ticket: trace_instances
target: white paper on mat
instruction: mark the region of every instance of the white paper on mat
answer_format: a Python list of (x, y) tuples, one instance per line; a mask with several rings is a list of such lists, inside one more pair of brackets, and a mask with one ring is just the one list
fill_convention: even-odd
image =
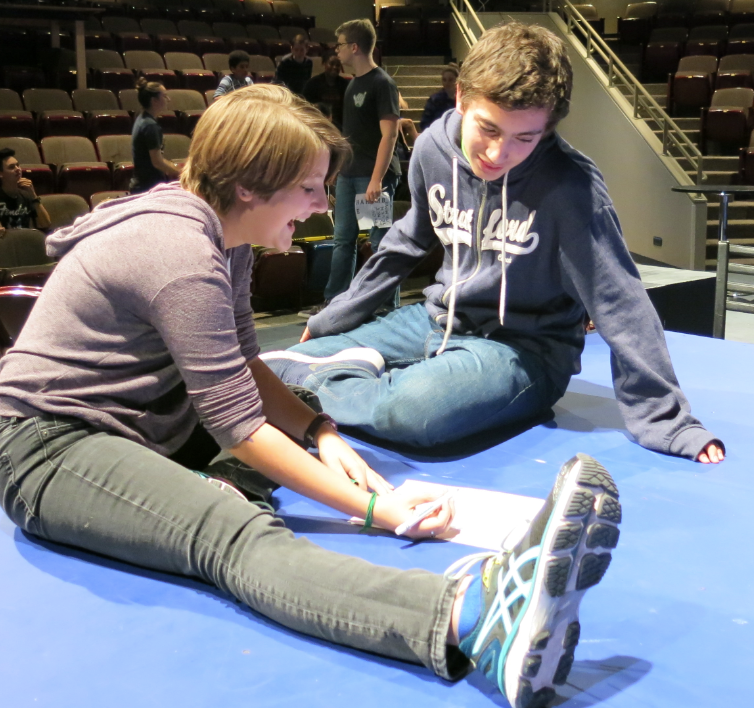
[(360, 230), (370, 229), (373, 225), (379, 228), (389, 228), (392, 224), (392, 212), (390, 196), (387, 192), (383, 192), (378, 200), (372, 203), (367, 202), (366, 198), (366, 194), (357, 194), (355, 198), (355, 210), (359, 225)]
[[(407, 480), (395, 491), (399, 493), (421, 489), (431, 491), (438, 497), (452, 489), (458, 490), (453, 499), (455, 511), (452, 527), (438, 538), (456, 543), (497, 551), (501, 549), (504, 540), (516, 529), (516, 536), (525, 524), (531, 521), (544, 504), (543, 499), (476, 488), (458, 487), (415, 480)], [(353, 518), (351, 522), (362, 524), (363, 520)]]

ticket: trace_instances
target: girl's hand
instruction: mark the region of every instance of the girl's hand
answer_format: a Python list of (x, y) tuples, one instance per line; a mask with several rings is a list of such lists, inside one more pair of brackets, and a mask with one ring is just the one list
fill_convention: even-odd
[(370, 468), (365, 462), (329, 425), (325, 424), (321, 428), (316, 438), (320, 459), (327, 467), (335, 472), (344, 474), (365, 491), (370, 490), (376, 491), (380, 495), (388, 494), (394, 490), (393, 486), (380, 475)]
[[(374, 515), (376, 525), (394, 531), (401, 524), (408, 520), (414, 515), (416, 506), (426, 502), (433, 502), (442, 496), (442, 492), (438, 492), (434, 490), (410, 490), (400, 489), (378, 499), (375, 506)], [(450, 527), (454, 514), (453, 500), (449, 498), (435, 512), (407, 531), (404, 535), (412, 539), (433, 538), (442, 534)]]

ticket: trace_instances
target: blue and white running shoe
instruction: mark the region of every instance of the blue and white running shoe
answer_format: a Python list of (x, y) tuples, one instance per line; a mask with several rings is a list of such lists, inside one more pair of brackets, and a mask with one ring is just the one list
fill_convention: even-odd
[(476, 563), (482, 563), (482, 613), (475, 627), (461, 642), (459, 647), (475, 668), (496, 684), (514, 708), (545, 708), (555, 697), (554, 686), (564, 684), (571, 669), (580, 632), (578, 608), (585, 591), (601, 580), (611, 561), (611, 550), (617, 546), (621, 513), (617, 487), (610, 474), (591, 457), (580, 453), (563, 466), (543, 507), (515, 544), (497, 554), (483, 553), (461, 559), (445, 572), (448, 577), (462, 578)]

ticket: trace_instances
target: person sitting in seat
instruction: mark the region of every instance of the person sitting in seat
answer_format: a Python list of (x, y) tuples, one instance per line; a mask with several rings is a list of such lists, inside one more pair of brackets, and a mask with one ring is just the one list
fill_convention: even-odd
[(314, 104), (327, 104), (330, 108), (333, 121), (340, 131), (343, 125), (343, 111), (345, 91), (348, 86), (348, 80), (341, 75), (342, 65), (336, 53), (332, 52), (324, 57), (323, 72), (309, 79), (303, 89), (303, 98)]
[(302, 33), (295, 36), (291, 46), (291, 52), (283, 57), (277, 67), (276, 71), (275, 80), (286, 87), (299, 96), (303, 96), (304, 87), (311, 77), (313, 69), (313, 62), (307, 55), (307, 39)]
[(31, 180), (23, 177), (21, 166), (15, 155), (15, 151), (10, 148), (1, 148), (0, 153), (0, 235), (7, 229), (30, 228), (46, 229), (50, 226), (51, 220), (40, 199), (36, 194)]
[(214, 94), (214, 100), (235, 90), (254, 84), (249, 74), (250, 56), (244, 50), (233, 50), (228, 56), (228, 60), (229, 68), (231, 73), (222, 78)]

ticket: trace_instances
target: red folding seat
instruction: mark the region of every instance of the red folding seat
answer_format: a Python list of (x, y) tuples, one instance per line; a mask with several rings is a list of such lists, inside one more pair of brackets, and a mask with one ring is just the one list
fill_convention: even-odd
[(271, 4), (273, 11), (275, 24), (280, 27), (287, 25), (291, 25), (301, 27), (308, 29), (315, 26), (315, 16), (304, 15), (301, 11), (297, 3), (290, 0), (272, 0)]
[(0, 88), (0, 137), (24, 137), (34, 140), (36, 136), (36, 129), (33, 114), (29, 111), (24, 110), (23, 104), (18, 93), (10, 89)]
[(159, 82), (167, 88), (178, 88), (179, 84), (177, 75), (171, 70), (165, 68), (163, 57), (156, 52), (150, 51), (140, 51), (136, 52), (124, 52), (124, 60), (127, 68), (132, 69), (140, 75), (145, 77), (149, 81)]
[(0, 347), (6, 350), (15, 343), (37, 299), (42, 291), (42, 287), (16, 285), (0, 287)]
[[(133, 118), (144, 110), (138, 101), (137, 89), (124, 89), (119, 92), (118, 96), (121, 107), (129, 112)], [(171, 110), (167, 110), (156, 117), (157, 121), (164, 133), (175, 133), (179, 132), (179, 122), (175, 112)]]
[(115, 135), (117, 136), (102, 136), (96, 139), (96, 148), (100, 161), (108, 164), (112, 172), (112, 190), (128, 190), (133, 173), (132, 150), (131, 136)]
[(100, 29), (95, 31), (85, 31), (85, 49), (102, 49), (115, 50), (116, 46), (115, 40), (112, 34), (104, 30)]
[(171, 20), (163, 18), (148, 18), (141, 21), (141, 26), (142, 30), (150, 35), (154, 50), (161, 54), (168, 52), (186, 52), (191, 51), (188, 38), (181, 35), (175, 23)]
[(189, 53), (166, 53), (164, 57), (167, 69), (174, 71), (178, 76), (182, 88), (202, 92), (217, 87), (217, 79), (213, 71), (205, 69), (201, 58), (195, 54)]
[(688, 33), (687, 28), (677, 27), (666, 27), (653, 30), (643, 52), (642, 63), (642, 77), (644, 81), (654, 78), (665, 80), (669, 74), (675, 72), (683, 52)]
[(181, 20), (193, 19), (193, 13), (190, 7), (183, 5), (182, 0), (161, 0), (160, 5), (160, 12), (163, 17), (176, 22)]
[(269, 57), (273, 60), (279, 56), (283, 56), (291, 52), (291, 47), (290, 43), (284, 40), (269, 40), (265, 42)]
[[(448, 7), (437, 7), (425, 6), (422, 11), (422, 49), (433, 55), (450, 55), (450, 11)], [(599, 19), (600, 27), (600, 34), (604, 34), (604, 19)]]
[(720, 58), (725, 52), (727, 42), (728, 30), (725, 25), (706, 25), (692, 28), (690, 31), (685, 50), (686, 56), (699, 55), (710, 55)]
[(44, 163), (35, 142), (28, 138), (22, 137), (0, 137), (0, 148), (10, 148), (15, 151), (15, 155), (21, 166), (23, 176), (31, 180), (34, 184), (35, 192), (39, 195), (55, 192), (55, 183), (54, 174), (49, 166)]
[(143, 32), (138, 22), (133, 17), (104, 16), (102, 20), (103, 29), (111, 33), (114, 36), (119, 52), (131, 51), (148, 50), (153, 49), (152, 41), (148, 33)]
[(319, 43), (324, 49), (333, 48), (336, 42), (336, 39), (334, 31), (330, 29), (319, 27), (314, 27), (309, 29), (309, 34), (310, 40)]
[(41, 144), (44, 161), (54, 166), (57, 177), (57, 192), (77, 194), (88, 201), (92, 193), (111, 189), (111, 174), (107, 164), (99, 161), (93, 144), (88, 138), (80, 137), (43, 137)]
[(688, 26), (692, 4), (689, 0), (660, 0), (654, 22), (654, 27), (683, 27)]
[(747, 88), (754, 88), (754, 54), (735, 54), (722, 57), (719, 63), (715, 86), (715, 89), (740, 87)]
[(96, 208), (100, 204), (106, 201), (109, 201), (113, 199), (117, 199), (129, 195), (128, 191), (122, 190), (111, 190), (93, 194), (90, 199), (90, 205), (92, 210)]
[(254, 77), (254, 82), (267, 83), (271, 82), (275, 74), (275, 64), (268, 56), (251, 56), (250, 59), (249, 68)]
[(183, 0), (185, 6), (191, 9), (194, 17), (197, 20), (210, 23), (219, 22), (223, 21), (223, 14), (221, 10), (214, 6), (207, 0)]
[(89, 138), (94, 141), (101, 135), (130, 135), (132, 127), (131, 118), (127, 111), (121, 109), (114, 93), (106, 89), (77, 89), (72, 92), (74, 107), (84, 113), (88, 128)]
[(639, 2), (628, 4), (623, 17), (618, 17), (618, 31), (620, 43), (632, 45), (643, 44), (648, 41), (658, 7), (656, 2)]
[(215, 53), (224, 51), (226, 47), (225, 41), (220, 37), (215, 36), (211, 26), (205, 22), (186, 20), (182, 20), (178, 22), (178, 30), (180, 34), (188, 38), (192, 46), (191, 51), (199, 55), (206, 53)]
[(754, 23), (743, 23), (732, 27), (729, 34), (727, 46), (727, 54), (754, 54)]
[[(0, 241), (0, 285), (20, 284), (40, 286), (44, 284), (53, 264), (51, 258), (47, 256), (45, 248), (45, 235), (37, 229), (9, 229)], [(50, 196), (46, 194), (45, 199)]]
[(297, 35), (302, 35), (308, 39), (309, 37), (307, 30), (302, 27), (291, 25), (282, 25), (278, 29), (281, 39), (286, 40), (291, 44)]
[(92, 78), (91, 85), (110, 90), (116, 93), (123, 88), (133, 88), (135, 81), (134, 72), (125, 68), (121, 56), (118, 52), (111, 50), (97, 49), (99, 50), (86, 50), (86, 64)]
[(258, 54), (262, 53), (261, 46), (256, 40), (249, 38), (243, 25), (239, 23), (223, 22), (216, 22), (213, 26), (213, 30), (216, 36), (222, 38), (228, 51), (239, 50), (243, 50), (250, 54)]
[(216, 80), (215, 89), (217, 86), (217, 82), (225, 75), (231, 72), (229, 70), (228, 59), (229, 55), (226, 53), (221, 54), (217, 53), (211, 53), (203, 55), (202, 59), (205, 69), (215, 72)]
[(253, 24), (260, 24), (274, 26), (278, 23), (270, 4), (264, 0), (243, 0), (243, 5), (245, 13), (245, 22)]
[(740, 23), (745, 23), (754, 22), (754, 0), (731, 0), (731, 3), (729, 7), (729, 24), (733, 26)]
[(263, 311), (278, 308), (284, 303), (297, 309), (300, 307), (301, 295), (306, 279), (306, 256), (300, 246), (291, 246), (287, 252), (281, 252), (271, 248), (254, 248), (254, 262), (251, 281), (252, 307), (255, 311)]
[(180, 89), (178, 90), (168, 90), (168, 95), (170, 99), (170, 107), (178, 114), (179, 128), (179, 132), (187, 136), (191, 135), (196, 124), (206, 109), (206, 104), (203, 95), (197, 91), (191, 90)]
[(690, 19), (690, 26), (711, 25), (715, 24), (722, 25), (726, 25), (728, 21), (728, 7), (731, 0), (696, 0)]
[(83, 114), (74, 110), (69, 95), (61, 89), (26, 89), (23, 94), (23, 99), (26, 109), (33, 112), (36, 116), (38, 132), (39, 136), (64, 135), (86, 135), (86, 126)]
[(751, 133), (754, 126), (754, 89), (746, 88), (717, 89), (712, 96), (711, 107), (702, 109), (702, 117), (700, 139), (702, 153), (706, 154), (709, 140), (727, 146), (745, 146), (749, 144)]
[(679, 69), (669, 81), (669, 96), (668, 107), (672, 115), (677, 107), (688, 107), (701, 108), (710, 104), (713, 91), (715, 74), (717, 70), (717, 60), (714, 56), (701, 55), (684, 57), (680, 60)]
[(222, 20), (230, 22), (243, 22), (247, 20), (247, 14), (243, 3), (236, 0), (213, 0), (213, 5), (222, 15)]
[(41, 202), (50, 217), (51, 223), (47, 230), (49, 232), (72, 225), (77, 218), (89, 212), (89, 204), (80, 196), (76, 194), (52, 194), (41, 197)]
[(171, 161), (181, 167), (185, 164), (188, 158), (191, 140), (186, 135), (178, 134), (165, 133), (163, 137), (164, 142), (163, 147), (163, 153), (166, 159)]

